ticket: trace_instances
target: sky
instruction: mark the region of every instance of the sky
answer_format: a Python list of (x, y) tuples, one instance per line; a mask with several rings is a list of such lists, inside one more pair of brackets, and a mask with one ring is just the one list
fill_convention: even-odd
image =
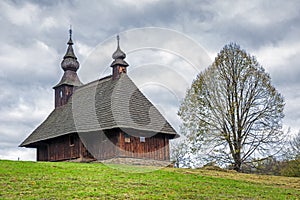
[(54, 96), (52, 87), (58, 83), (63, 73), (60, 64), (66, 51), (70, 25), (72, 25), (74, 46), (75, 53), (81, 65), (78, 74), (82, 82), (87, 83), (110, 74), (111, 55), (116, 48), (116, 35), (119, 34), (121, 48), (127, 55), (126, 60), (129, 64), (128, 75), (154, 104), (178, 132), (181, 121), (177, 115), (177, 111), (187, 89), (198, 73), (209, 66), (222, 48), (227, 44), (233, 42), (237, 43), (250, 54), (256, 57), (259, 62), (271, 76), (273, 84), (284, 97), (286, 102), (284, 123), (284, 130), (291, 129), (290, 134), (296, 134), (300, 129), (300, 28), (300, 1), (266, 0), (239, 1), (231, 0), (222, 1), (206, 0), (201, 1), (145, 0), (135, 1), (131, 0), (85, 1), (45, 1), (24, 1), (14, 0), (10, 1), (2, 0), (0, 4), (0, 126), (0, 159), (23, 160), (35, 160), (35, 150), (17, 147), (21, 142), (43, 121), (54, 108)]

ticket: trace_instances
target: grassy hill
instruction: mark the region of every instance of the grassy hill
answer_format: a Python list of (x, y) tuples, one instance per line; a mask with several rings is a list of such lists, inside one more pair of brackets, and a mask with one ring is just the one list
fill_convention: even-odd
[[(62, 162), (58, 163), (9, 161), (0, 161), (0, 199), (167, 199), (271, 199), (300, 199), (300, 178), (295, 178), (241, 174), (233, 172), (228, 172), (194, 169), (180, 169), (166, 168), (158, 170), (154, 170), (150, 168), (114, 165), (109, 166), (98, 163), (72, 163)], [(142, 173), (145, 169), (151, 171), (146, 173)], [(135, 174), (131, 170), (136, 170)]]

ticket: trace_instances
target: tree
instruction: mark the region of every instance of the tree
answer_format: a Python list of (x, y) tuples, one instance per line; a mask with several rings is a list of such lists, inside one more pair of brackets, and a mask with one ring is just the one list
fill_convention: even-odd
[(288, 176), (300, 177), (300, 132), (299, 130), (298, 134), (293, 137), (290, 142), (289, 147), (289, 148), (286, 153), (286, 160), (282, 162), (282, 164), (281, 175)]
[(174, 167), (178, 168), (181, 167), (191, 167), (190, 163), (191, 161), (189, 149), (188, 144), (186, 139), (183, 139), (179, 138), (174, 141), (171, 142), (171, 151), (170, 158), (171, 156), (171, 161), (174, 162)]
[(271, 84), (271, 78), (253, 56), (249, 55), (236, 44), (229, 44), (224, 47), (215, 59), (212, 65), (208, 67), (205, 71), (199, 74), (192, 84), (191, 88), (187, 91), (186, 96), (181, 105), (178, 114), (183, 119), (183, 124), (189, 137), (192, 135), (200, 146), (202, 151), (206, 150), (208, 158), (213, 159), (218, 162), (228, 163), (232, 165), (235, 170), (240, 171), (242, 164), (252, 160), (254, 155), (261, 155), (271, 154), (276, 148), (283, 134), (282, 130), (281, 132), (284, 104), (284, 100), (282, 96)]
[(291, 149), (291, 155), (292, 155), (294, 159), (300, 159), (300, 130), (297, 135), (292, 139), (290, 143)]
[(296, 177), (300, 177), (300, 158), (295, 158), (297, 159), (284, 161), (283, 160), (281, 169), (280, 171), (280, 175), (285, 176)]

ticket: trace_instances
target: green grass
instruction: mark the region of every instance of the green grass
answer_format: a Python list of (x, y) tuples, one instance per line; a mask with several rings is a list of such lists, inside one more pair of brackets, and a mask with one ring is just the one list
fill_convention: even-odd
[[(0, 161), (0, 199), (167, 199), (274, 199), (300, 199), (300, 179), (283, 177), (255, 175), (241, 174), (233, 172), (226, 172), (207, 170), (178, 169), (166, 168), (145, 173), (131, 173), (131, 170), (135, 168), (142, 172), (143, 167), (121, 166), (115, 166), (111, 167), (98, 163), (36, 162), (6, 161)], [(118, 170), (118, 167), (128, 170)]]

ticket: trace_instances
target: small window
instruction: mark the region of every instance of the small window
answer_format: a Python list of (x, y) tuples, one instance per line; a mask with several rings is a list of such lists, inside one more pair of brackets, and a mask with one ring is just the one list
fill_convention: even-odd
[(130, 143), (130, 135), (129, 135), (125, 133), (125, 135), (124, 133), (125, 143)]
[(60, 98), (62, 98), (63, 94), (63, 91), (61, 89), (59, 93)]
[(74, 135), (70, 135), (69, 138), (69, 142), (70, 146), (74, 146), (75, 140), (75, 139)]
[(145, 141), (145, 137), (140, 137), (140, 142), (144, 143)]

